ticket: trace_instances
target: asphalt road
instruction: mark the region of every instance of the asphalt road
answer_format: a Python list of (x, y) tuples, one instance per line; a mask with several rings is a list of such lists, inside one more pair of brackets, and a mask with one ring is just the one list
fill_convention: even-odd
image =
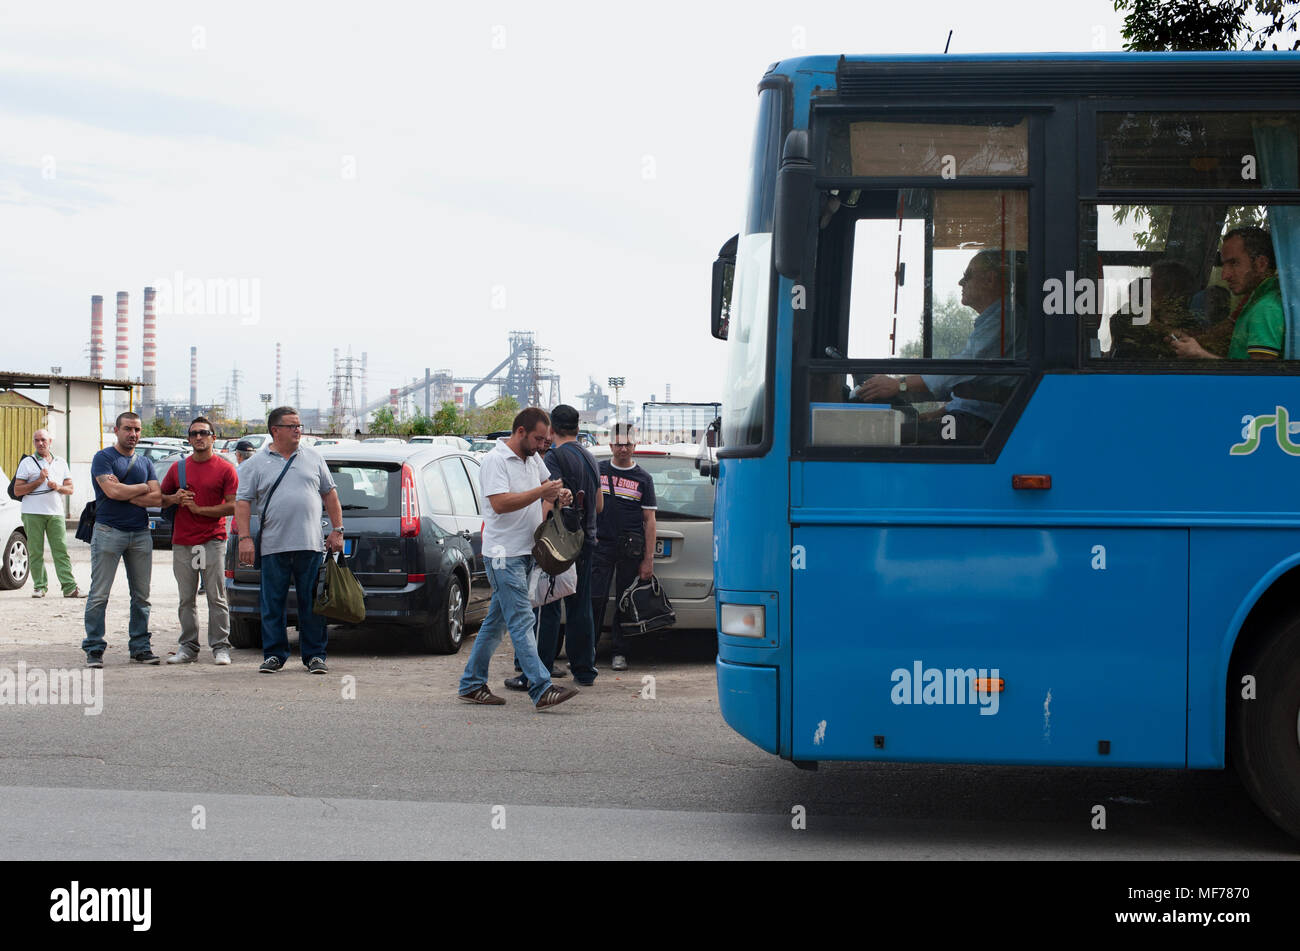
[[(757, 749), (726, 727), (716, 710), (711, 632), (671, 632), (642, 639), (626, 675), (609, 672), (605, 646), (600, 680), (566, 705), (538, 714), (524, 695), (500, 690), (511, 657), (504, 646), (493, 663), (492, 687), (510, 701), (504, 708), (472, 707), (453, 696), (467, 653), (446, 657), (424, 655), (400, 632), (365, 630), (331, 632), (329, 676), (310, 676), (295, 662), (274, 676), (256, 674), (260, 652), (237, 650), (233, 666), (143, 667), (127, 663), (122, 634), (110, 635), (101, 714), (89, 717), (77, 706), (1, 706), (0, 848), (8, 859), (188, 858), (935, 858), (1295, 858), (1298, 847), (1260, 815), (1230, 773), (825, 763), (818, 772), (804, 772)], [(80, 601), (32, 601), (25, 591), (0, 593), (0, 669), (80, 667)], [(155, 553), (154, 650), (163, 654), (176, 632), (169, 552)], [(1107, 829), (1091, 827), (1095, 805), (1106, 807)], [(655, 677), (655, 699), (642, 698), (643, 675)], [(792, 828), (795, 807), (802, 807), (807, 828)]]

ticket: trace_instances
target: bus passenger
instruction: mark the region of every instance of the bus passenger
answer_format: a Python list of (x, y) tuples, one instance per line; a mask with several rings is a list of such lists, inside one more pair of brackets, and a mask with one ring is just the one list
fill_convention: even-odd
[[(1005, 381), (1001, 378), (961, 376), (914, 375), (898, 378), (884, 374), (875, 374), (854, 389), (850, 398), (867, 402), (938, 399), (948, 401), (941, 410), (922, 416), (917, 442), (942, 442), (941, 435), (958, 444), (981, 444), (1002, 410), (1002, 403), (953, 395), (954, 388), (964, 383), (984, 384), (988, 388), (999, 388)], [(1003, 321), (1003, 295), (1007, 288), (1002, 273), (1003, 251), (996, 249), (984, 249), (973, 256), (960, 280), (961, 303), (979, 312), (967, 342), (951, 359), (968, 360), (1025, 357), (1026, 325), (1017, 307), (1009, 327)], [(955, 422), (955, 436), (948, 429), (945, 417)], [(1020, 263), (1017, 259), (1015, 270), (1020, 278)]]
[[(1278, 360), (1282, 358), (1285, 332), (1285, 323), (1275, 254), (1269, 231), (1256, 227), (1233, 228), (1226, 235), (1221, 246), (1222, 276), (1232, 293), (1243, 299), (1231, 317), (1233, 329), (1227, 353), (1228, 359)], [(1201, 345), (1195, 338), (1175, 333), (1170, 339), (1178, 357), (1190, 359), (1222, 359)]]

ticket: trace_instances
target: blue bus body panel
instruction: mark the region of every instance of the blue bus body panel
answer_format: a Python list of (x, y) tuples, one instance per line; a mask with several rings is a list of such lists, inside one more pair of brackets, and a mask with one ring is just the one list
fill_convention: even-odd
[[(800, 759), (864, 759), (1167, 766), (1185, 763), (1186, 530), (899, 526), (809, 526), (796, 529), (795, 542), (807, 550), (807, 567), (794, 573), (793, 610), (800, 623), (795, 635), (793, 756)], [(1005, 691), (978, 691), (974, 678), (1004, 681)], [(1093, 570), (1097, 545), (1105, 547), (1106, 570)]]
[(729, 663), (720, 659), (716, 663), (719, 703), (719, 708), (725, 721), (737, 732), (767, 752), (778, 753), (778, 670), (769, 666), (747, 666)]
[[(798, 758), (878, 757), (981, 761), (1221, 766), (1224, 682), (1236, 627), (1258, 594), (1257, 587), (1300, 551), (1300, 520), (1286, 491), (1295, 462), (1266, 437), (1250, 456), (1228, 453), (1242, 438), (1242, 416), (1268, 414), (1280, 400), (1279, 383), (1300, 404), (1300, 381), (1235, 377), (1078, 375), (1045, 375), (997, 461), (991, 465), (812, 462), (791, 464), (802, 503), (791, 507), (795, 543), (807, 550), (807, 567), (793, 576), (793, 755)], [(1008, 686), (995, 716), (936, 705), (892, 704), (890, 675), (919, 661), (925, 669), (998, 667)], [(1051, 474), (1048, 491), (1013, 490), (1012, 474)], [(907, 738), (872, 746), (887, 725)], [(1108, 756), (1096, 752), (1101, 740), (1111, 741)], [(1187, 704), (1196, 712), (1188, 737)], [(837, 736), (836, 716), (851, 728)], [(827, 696), (843, 705), (825, 710)]]

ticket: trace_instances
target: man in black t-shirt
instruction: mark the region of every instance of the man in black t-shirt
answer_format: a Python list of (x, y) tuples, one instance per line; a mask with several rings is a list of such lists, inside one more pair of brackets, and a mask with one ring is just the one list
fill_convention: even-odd
[[(657, 506), (653, 479), (645, 469), (632, 462), (636, 445), (629, 425), (620, 423), (615, 426), (611, 436), (612, 459), (601, 461), (600, 478), (604, 506), (597, 520), (597, 538), (592, 571), (592, 615), (597, 644), (612, 580), (616, 602), (635, 579), (647, 580), (652, 576), (656, 529), (655, 514)], [(613, 649), (612, 670), (627, 670), (627, 646), (622, 630), (622, 611), (616, 608), (613, 624)]]

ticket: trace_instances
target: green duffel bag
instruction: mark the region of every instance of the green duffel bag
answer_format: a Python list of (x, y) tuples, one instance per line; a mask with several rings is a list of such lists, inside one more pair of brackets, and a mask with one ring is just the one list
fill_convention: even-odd
[(345, 556), (340, 553), (333, 555), (326, 553), (324, 578), (319, 585), (312, 611), (317, 615), (343, 623), (359, 623), (365, 620), (366, 614), (363, 589), (349, 567)]

